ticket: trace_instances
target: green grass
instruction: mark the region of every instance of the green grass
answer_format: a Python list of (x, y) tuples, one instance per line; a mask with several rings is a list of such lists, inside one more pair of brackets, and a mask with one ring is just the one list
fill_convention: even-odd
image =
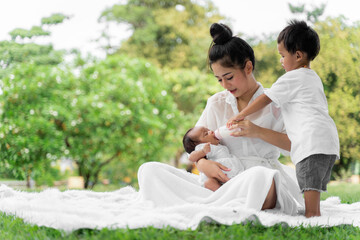
[[(293, 239), (360, 239), (360, 228), (346, 225), (328, 228), (312, 227), (298, 227), (292, 228), (279, 224), (272, 227), (265, 227), (257, 223), (250, 223), (228, 226), (202, 223), (196, 231), (189, 230), (183, 231), (171, 228), (157, 229), (151, 227), (147, 228), (131, 230), (127, 229), (123, 229), (111, 230), (107, 229), (97, 230), (84, 229), (75, 231), (70, 234), (49, 228), (25, 224), (22, 219), (2, 214), (0, 217), (0, 239), (82, 239), (100, 239), (104, 240), (113, 239), (161, 239), (165, 240), (172, 239), (187, 239), (191, 240), (204, 239), (212, 239), (216, 240), (225, 239), (284, 239), (288, 240)], [(352, 184), (340, 183), (338, 184), (332, 184), (328, 186), (328, 193), (322, 193), (322, 200), (330, 196), (339, 196), (345, 204), (360, 201), (360, 184)]]
[(331, 196), (340, 196), (342, 204), (343, 203), (351, 203), (360, 201), (360, 184), (351, 184), (343, 182), (335, 182), (328, 185), (328, 192), (326, 193), (322, 193), (321, 195), (321, 199), (323, 200)]

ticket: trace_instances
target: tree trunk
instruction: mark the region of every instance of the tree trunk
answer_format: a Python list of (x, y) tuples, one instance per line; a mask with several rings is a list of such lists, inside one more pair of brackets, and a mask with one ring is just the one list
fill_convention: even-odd
[(90, 180), (90, 174), (88, 173), (83, 175), (84, 181), (84, 188), (87, 189), (89, 188)]
[(31, 172), (32, 171), (28, 170), (26, 176), (26, 185), (29, 190), (32, 186), (31, 185), (31, 177), (30, 179)]

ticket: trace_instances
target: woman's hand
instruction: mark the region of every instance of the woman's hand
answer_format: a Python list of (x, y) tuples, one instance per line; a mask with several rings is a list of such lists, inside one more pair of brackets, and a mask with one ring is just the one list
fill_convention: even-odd
[(242, 130), (240, 131), (236, 130), (231, 133), (231, 136), (238, 137), (242, 136), (244, 137), (259, 138), (261, 134), (263, 128), (258, 126), (258, 125), (253, 124), (251, 121), (247, 120), (243, 120), (232, 125), (230, 129), (234, 129), (239, 128)]
[(230, 134), (232, 135), (230, 136), (239, 137), (245, 137), (258, 138), (273, 145), (283, 149), (287, 151), (291, 151), (291, 142), (288, 137), (287, 134), (275, 131), (271, 129), (264, 128), (254, 124), (250, 121), (249, 120), (245, 120), (237, 123), (233, 125), (230, 129), (239, 128), (242, 130), (240, 131), (236, 130)]
[(227, 171), (228, 171), (232, 170), (219, 163), (211, 160), (207, 160), (203, 158), (198, 161), (196, 167), (197, 165), (198, 170), (205, 174), (208, 178), (214, 178), (218, 180), (220, 182), (224, 183), (230, 180), (227, 176), (222, 170)]

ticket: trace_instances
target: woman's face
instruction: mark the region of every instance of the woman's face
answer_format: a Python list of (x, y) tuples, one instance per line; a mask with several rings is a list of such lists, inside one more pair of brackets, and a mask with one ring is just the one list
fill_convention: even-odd
[(238, 68), (234, 68), (230, 67), (231, 68), (221, 66), (219, 62), (216, 62), (211, 65), (214, 74), (223, 88), (227, 90), (236, 97), (240, 97), (242, 96), (250, 89), (249, 80), (244, 70)]

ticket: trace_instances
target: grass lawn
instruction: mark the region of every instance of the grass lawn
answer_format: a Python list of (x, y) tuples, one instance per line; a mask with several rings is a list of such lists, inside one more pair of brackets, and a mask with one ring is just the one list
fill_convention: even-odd
[[(104, 229), (100, 231), (94, 230), (82, 229), (69, 234), (54, 229), (26, 224), (21, 219), (3, 214), (0, 217), (0, 239), (100, 239), (104, 240), (113, 239), (161, 239), (165, 240), (172, 239), (212, 239), (216, 240), (227, 239), (318, 239), (360, 239), (360, 228), (345, 225), (331, 228), (309, 227), (308, 228), (300, 227), (293, 228), (280, 225), (276, 225), (272, 227), (264, 227), (259, 224), (247, 223), (247, 224), (227, 226), (221, 225), (207, 224), (203, 223), (196, 231), (186, 230), (188, 231), (182, 231), (171, 228), (161, 229), (148, 228), (133, 230), (124, 229), (112, 230)], [(335, 183), (328, 185), (328, 193), (322, 193), (322, 200), (330, 196), (339, 196), (343, 203), (350, 203), (360, 201), (360, 184)]]

